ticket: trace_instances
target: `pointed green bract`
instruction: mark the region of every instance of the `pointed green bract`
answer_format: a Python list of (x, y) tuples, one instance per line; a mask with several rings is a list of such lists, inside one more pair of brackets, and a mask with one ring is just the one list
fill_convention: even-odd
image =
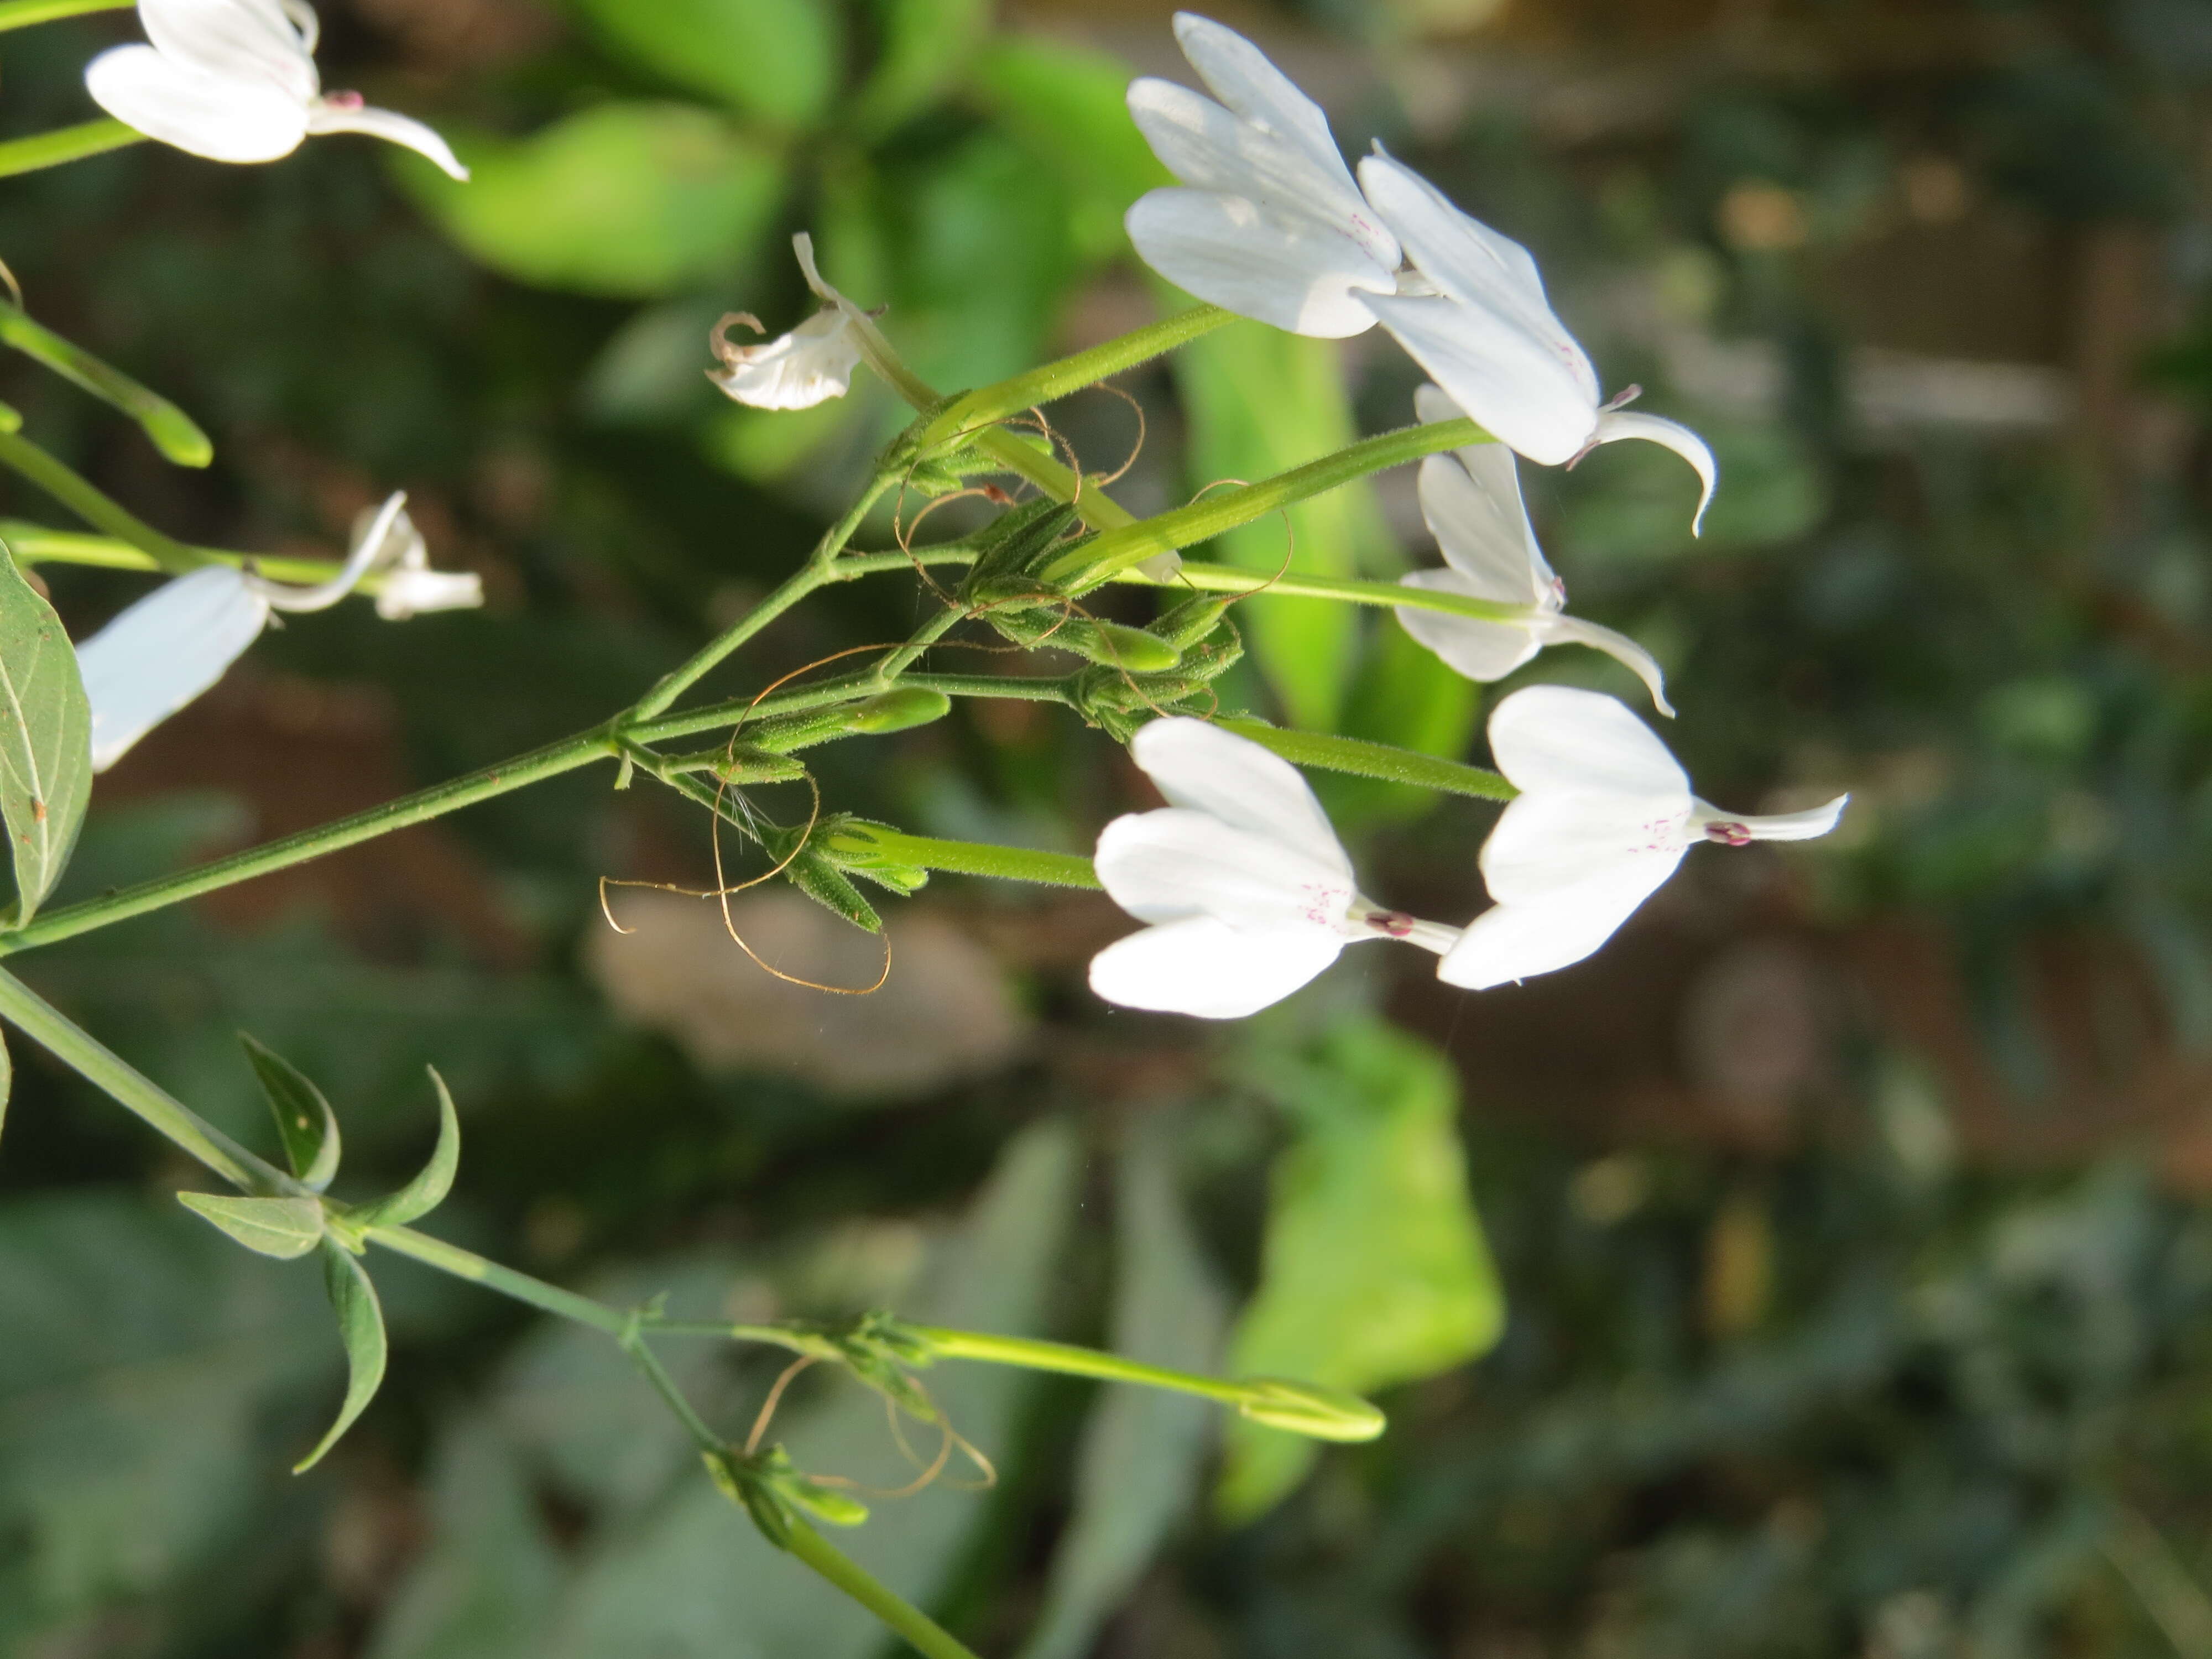
[(295, 1475), (313, 1468), (337, 1443), (373, 1399), (384, 1376), (389, 1352), (379, 1298), (362, 1263), (333, 1239), (322, 1240), (325, 1282), (347, 1356), (349, 1378), (345, 1396), (335, 1422), (313, 1451), (293, 1468)]
[(56, 613), (8, 556), (0, 556), (0, 819), (4, 819), (17, 890), (10, 921), (17, 927), (30, 921), (65, 868), (88, 804), (91, 783), (90, 713), (74, 651)]
[(341, 1139), (334, 1112), (318, 1087), (300, 1071), (248, 1034), (241, 1032), (239, 1037), (271, 1109), (291, 1170), (302, 1184), (319, 1194), (327, 1189), (340, 1164)]
[(246, 1249), (278, 1260), (295, 1259), (312, 1252), (323, 1237), (323, 1218), (319, 1204), (313, 1198), (242, 1196), (179, 1192), (179, 1201)]
[(405, 1225), (433, 1212), (448, 1195), (457, 1173), (460, 1151), (460, 1133), (456, 1109), (448, 1089), (434, 1067), (426, 1067), (438, 1097), (440, 1117), (438, 1137), (430, 1158), (416, 1176), (398, 1192), (355, 1212), (350, 1220), (358, 1226)]
[(179, 465), (202, 469), (211, 462), (214, 447), (205, 433), (181, 409), (87, 351), (45, 328), (16, 307), (0, 301), (0, 340), (38, 361), (46, 367), (128, 415), (139, 424), (164, 458)]

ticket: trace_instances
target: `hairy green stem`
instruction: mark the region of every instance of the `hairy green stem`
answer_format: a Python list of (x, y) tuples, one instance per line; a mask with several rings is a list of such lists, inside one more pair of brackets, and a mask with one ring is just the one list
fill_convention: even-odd
[(880, 659), (871, 675), (874, 684), (886, 687), (900, 678), (907, 668), (954, 626), (964, 619), (965, 612), (948, 605), (917, 628), (908, 641)]
[(0, 33), (49, 21), (100, 11), (130, 9), (136, 0), (8, 0), (0, 5)]
[(33, 358), (59, 375), (127, 414), (139, 424), (165, 458), (178, 465), (200, 469), (212, 461), (214, 446), (205, 433), (179, 407), (79, 347), (44, 327), (15, 306), (0, 301), (0, 341)]
[(160, 568), (173, 573), (186, 572), (210, 562), (204, 556), (145, 524), (46, 450), (13, 433), (0, 431), (0, 464), (19, 473), (91, 525), (143, 550)]
[(368, 1241), (455, 1278), (473, 1283), (547, 1313), (620, 1338), (632, 1322), (624, 1312), (503, 1266), (477, 1254), (425, 1235), (408, 1226), (377, 1225), (365, 1230)]
[(928, 1659), (977, 1659), (977, 1656), (921, 1612), (878, 1581), (832, 1545), (803, 1519), (793, 1516), (787, 1547), (793, 1555), (836, 1588), (856, 1601)]
[(1512, 783), (1493, 771), (1378, 743), (1329, 734), (1283, 729), (1248, 719), (1227, 718), (1217, 724), (1261, 745), (1295, 764), (1497, 801), (1511, 800), (1519, 792)]
[(1312, 576), (1289, 571), (1277, 577), (1232, 566), (1185, 561), (1176, 580), (1160, 584), (1127, 569), (1116, 574), (1115, 581), (1158, 587), (1192, 587), (1201, 591), (1240, 595), (1301, 598), (1384, 607), (1427, 610), (1485, 621), (1525, 622), (1534, 615), (1534, 608), (1398, 583)]
[[(145, 141), (145, 136), (116, 120), (102, 118), (0, 143), (0, 178), (24, 173), (101, 154)], [(25, 22), (44, 21), (47, 17), (26, 17)], [(21, 27), (18, 24), (0, 23), (0, 27)], [(66, 13), (50, 13), (48, 16), (70, 15)]]
[(872, 825), (854, 824), (839, 828), (825, 837), (824, 850), (842, 860), (859, 857), (945, 872), (1049, 885), (1096, 890), (1101, 885), (1090, 859), (1077, 855), (911, 835)]
[(0, 969), (0, 1019), (6, 1020), (185, 1152), (243, 1191), (265, 1194), (301, 1195), (307, 1189), (194, 1113), (74, 1024), (14, 975)]
[(954, 440), (959, 435), (1084, 389), (1173, 350), (1235, 319), (1233, 313), (1204, 304), (1024, 374), (955, 398), (924, 429), (918, 441), (924, 449)]
[(606, 728), (598, 728), (331, 823), (283, 837), (207, 864), (39, 915), (29, 926), (0, 936), (0, 955), (51, 943), (241, 882), (425, 821), (618, 754), (618, 744)]
[(923, 1326), (910, 1326), (906, 1328), (931, 1345), (939, 1358), (1007, 1364), (1031, 1370), (1158, 1387), (1199, 1395), (1235, 1405), (1249, 1392), (1245, 1383), (1149, 1364), (1098, 1350), (1042, 1340)]
[(1079, 592), (1144, 561), (1197, 544), (1286, 506), (1369, 475), (1448, 449), (1489, 441), (1487, 433), (1470, 420), (1460, 419), (1405, 428), (1358, 442), (1308, 464), (1258, 483), (1212, 493), (1181, 508), (1102, 534), (1090, 543), (1069, 550), (1039, 573), (1045, 581), (1075, 581)]

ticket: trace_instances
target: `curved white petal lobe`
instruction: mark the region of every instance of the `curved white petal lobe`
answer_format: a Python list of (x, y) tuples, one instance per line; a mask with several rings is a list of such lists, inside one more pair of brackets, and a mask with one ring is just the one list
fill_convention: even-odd
[(1650, 653), (1628, 636), (1618, 631), (1578, 617), (1560, 614), (1547, 618), (1539, 627), (1544, 643), (1577, 643), (1594, 648), (1614, 659), (1637, 674), (1647, 688), (1659, 713), (1671, 720), (1677, 714), (1665, 696), (1663, 671)]
[(1171, 805), (1207, 813), (1230, 825), (1294, 849), (1316, 866), (1338, 872), (1348, 886), (1352, 874), (1350, 861), (1314, 793), (1294, 766), (1259, 744), (1201, 720), (1175, 716), (1152, 721), (1140, 729), (1130, 743), (1130, 753)]
[(1483, 847), (1479, 863), (1492, 898), (1507, 905), (1539, 900), (1593, 880), (1620, 881), (1648, 894), (1665, 881), (1679, 864), (1695, 836), (1686, 801), (1664, 796), (1636, 797), (1585, 791), (1542, 791), (1524, 794), (1510, 802)]
[(1598, 420), (1591, 442), (1599, 445), (1630, 439), (1640, 439), (1657, 443), (1680, 455), (1692, 465), (1701, 483), (1701, 495), (1692, 519), (1692, 534), (1700, 534), (1703, 520), (1717, 483), (1717, 462), (1704, 440), (1686, 426), (1663, 417), (1632, 411), (1615, 411), (1604, 414)]
[(1451, 454), (1426, 457), (1419, 472), (1418, 492), (1423, 516), (1448, 564), (1468, 580), (1470, 592), (1505, 603), (1554, 609), (1564, 600), (1559, 584), (1540, 550), (1523, 504), (1512, 452), (1503, 444), (1470, 445)]
[(1518, 690), (1498, 703), (1487, 725), (1492, 754), (1501, 771), (1523, 792), (1563, 790), (1680, 799), (1685, 811), (1690, 805), (1687, 777), (1656, 735), (1620, 702), (1601, 694), (1559, 686), (1534, 686)]
[(320, 86), (312, 56), (316, 30), (312, 10), (307, 10), (307, 28), (280, 0), (138, 0), (140, 21), (155, 49), (176, 65), (228, 81), (262, 81), (302, 106), (317, 95)]
[(1125, 228), (1139, 256), (1155, 270), (1190, 294), (1227, 310), (1299, 334), (1324, 338), (1346, 337), (1372, 328), (1376, 318), (1358, 295), (1389, 291), (1389, 275), (1347, 238), (1307, 216), (1272, 216), (1245, 198), (1194, 189), (1167, 188), (1147, 192), (1125, 215)]
[(1239, 931), (1272, 931), (1304, 927), (1351, 938), (1362, 933), (1346, 920), (1356, 894), (1348, 873), (1307, 857), (1297, 848), (1259, 833), (1231, 826), (1206, 811), (1172, 808), (1121, 817), (1109, 823), (1099, 837), (1094, 861), (1103, 886), (1121, 908), (1145, 921), (1161, 922), (1197, 915), (1211, 915)]
[(291, 154), (307, 134), (307, 106), (270, 82), (218, 77), (179, 64), (147, 45), (113, 48), (94, 59), (86, 70), (86, 85), (94, 100), (112, 116), (147, 136), (204, 159), (236, 163), (270, 161)]
[[(832, 304), (788, 332), (758, 346), (737, 346), (729, 343), (718, 327), (712, 346), (726, 367), (720, 372), (708, 370), (708, 379), (733, 400), (755, 407), (780, 410), (803, 409), (847, 394), (852, 373), (861, 359), (849, 313)], [(723, 329), (737, 318), (725, 319)]]
[(1659, 884), (1645, 885), (1624, 875), (1618, 879), (1594, 880), (1558, 890), (1540, 901), (1519, 904), (1498, 904), (1476, 918), (1438, 964), (1438, 977), (1447, 982), (1473, 990), (1487, 988), (1564, 968), (1587, 957), (1602, 945)]
[(441, 135), (425, 124), (398, 112), (332, 99), (321, 99), (309, 107), (307, 129), (310, 133), (355, 132), (379, 137), (422, 154), (455, 180), (466, 181), (471, 175)]
[(1246, 121), (1297, 147), (1316, 169), (1334, 176), (1347, 192), (1356, 192), (1356, 186), (1339, 150), (1323, 111), (1274, 65), (1251, 41), (1227, 27), (1194, 13), (1178, 12), (1172, 27), (1186, 58), (1221, 104)]
[[(1501, 678), (1534, 657), (1540, 647), (1532, 618), (1527, 622), (1492, 622), (1416, 607), (1398, 607), (1394, 613), (1409, 635), (1459, 673), (1476, 681), (1489, 682)], [(1471, 580), (1455, 569), (1413, 572), (1400, 579), (1403, 586), (1480, 598), (1492, 597), (1474, 591)]]
[(1345, 941), (1313, 930), (1297, 929), (1278, 933), (1240, 933), (1210, 917), (1198, 916), (1147, 927), (1102, 950), (1093, 959), (1089, 976), (1091, 988), (1102, 999), (1124, 1006), (1218, 1019), (1243, 1018), (1290, 995), (1332, 965)]
[(241, 572), (228, 567), (209, 567), (174, 579), (131, 605), (78, 647), (78, 662), (91, 711), (93, 766), (103, 772), (155, 725), (205, 691), (256, 639), (270, 616), (267, 603), (250, 589)]
[(1459, 408), (1504, 444), (1540, 465), (1563, 465), (1585, 448), (1598, 421), (1595, 405), (1572, 370), (1540, 339), (1509, 316), (1443, 296), (1412, 296), (1401, 293), (1368, 296), (1363, 302)]

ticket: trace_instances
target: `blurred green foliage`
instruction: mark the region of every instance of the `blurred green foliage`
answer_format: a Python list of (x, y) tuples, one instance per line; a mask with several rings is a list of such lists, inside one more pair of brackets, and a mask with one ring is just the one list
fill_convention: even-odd
[[(1375, 133), (1534, 252), (1607, 375), (1708, 432), (1724, 469), (1706, 538), (1692, 542), (1680, 465), (1619, 445), (1527, 487), (1577, 608), (1662, 656), (1683, 717), (1667, 734), (1712, 799), (1851, 787), (1848, 841), (1787, 867), (1705, 860), (1604, 958), (1544, 987), (1439, 1005), (1357, 959), (1285, 1017), (1231, 1044), (1086, 1002), (1079, 964), (1115, 921), (963, 890), (1037, 1035), (988, 1078), (896, 1103), (832, 1098), (780, 1069), (725, 1065), (611, 1015), (591, 949), (601, 874), (704, 880), (704, 825), (648, 797), (574, 779), (474, 810), (393, 867), (356, 862), (252, 908), (170, 912), (40, 954), (25, 972), (106, 1042), (236, 1134), (267, 1136), (241, 1025), (319, 1080), (346, 1127), (349, 1200), (404, 1181), (428, 1151), (420, 1066), (435, 1061), (467, 1116), (467, 1164), (439, 1230), (545, 1274), (708, 1318), (871, 1307), (1390, 1389), (1391, 1434), (1305, 1469), (1276, 1437), (1175, 1401), (946, 1367), (925, 1379), (1000, 1482), (877, 1503), (855, 1553), (989, 1651), (1217, 1656), (2118, 1656), (2205, 1651), (2212, 1243), (2200, 1205), (2212, 836), (2207, 216), (2197, 183), (2212, 39), (2197, 0), (1786, 4), (1760, 13), (1506, 7), (1476, 55), (1526, 71), (1518, 93), (1415, 34), (1451, 8), (1322, 1), (1276, 16), (1355, 153)], [(733, 409), (703, 384), (705, 331), (731, 308), (783, 328), (811, 307), (784, 250), (796, 228), (941, 390), (985, 382), (1172, 304), (1129, 268), (1119, 216), (1162, 176), (1121, 108), (1127, 66), (1093, 44), (1000, 31), (979, 0), (595, 0), (560, 14), (471, 0), (477, 36), (382, 0), (328, 12), (327, 77), (440, 120), (478, 171), (466, 190), (335, 137), (271, 168), (222, 169), (149, 147), (7, 184), (0, 246), (37, 316), (177, 399), (216, 436), (216, 465), (186, 477), (94, 399), (19, 362), (1, 390), (37, 436), (173, 534), (244, 547), (337, 544), (354, 508), (404, 483), (443, 560), (483, 570), (493, 608), (389, 627), (356, 611), (302, 622), (102, 785), (61, 902), (363, 801), (330, 777), (443, 777), (599, 719), (791, 568), (899, 416), (879, 386), (797, 416)], [(321, 1468), (289, 1477), (340, 1399), (342, 1358), (311, 1266), (251, 1259), (168, 1200), (180, 1171), (121, 1117), (22, 1048), (0, 1156), (0, 1652), (487, 1656), (879, 1651), (876, 1632), (759, 1545), (616, 1354), (398, 1267), (379, 1272), (394, 1345), (385, 1394)], [(1149, 436), (1117, 493), (1149, 510), (1407, 419), (1410, 367), (1241, 327), (1128, 382)], [(1137, 796), (1103, 738), (1062, 721), (969, 711), (822, 765), (825, 800), (920, 830), (1074, 848)], [(1277, 599), (1239, 608), (1251, 653), (1224, 703), (1456, 756), (1473, 744), (1480, 698), (1379, 619)], [(1330, 794), (1387, 892), (1470, 913), (1480, 812), (1374, 788)], [(1231, 537), (1218, 557), (1380, 576), (1434, 556), (1389, 479)], [(1832, 993), (1807, 1015), (1763, 956), (1724, 1052), (1817, 1051), (1764, 1108), (1742, 1107), (1696, 1036), (1732, 948), (1779, 939), (1820, 953)], [(894, 1489), (910, 1479), (872, 1397), (804, 1377), (775, 1425), (806, 1468)], [(796, 616), (711, 689), (733, 692), (912, 625), (912, 587), (886, 579)], [(128, 22), (93, 18), (7, 37), (7, 134), (82, 119), (81, 64)], [(702, 1345), (678, 1369), (717, 1423), (743, 1433), (775, 1368)], [(1089, 465), (1118, 465), (1137, 422), (1103, 395), (1050, 411)], [(117, 578), (52, 570), (53, 602), (78, 634), (123, 602)], [(1549, 653), (1528, 673), (1632, 690), (1598, 658)], [(1163, 19), (1115, 40), (1167, 62)]]

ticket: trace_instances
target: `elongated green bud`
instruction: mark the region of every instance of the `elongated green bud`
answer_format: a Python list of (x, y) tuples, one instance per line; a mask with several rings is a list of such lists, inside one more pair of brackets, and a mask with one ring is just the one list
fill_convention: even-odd
[(866, 700), (845, 711), (845, 728), (854, 734), (885, 735), (933, 722), (946, 716), (951, 711), (951, 700), (942, 692), (921, 688), (901, 687)]
[(1388, 1421), (1382, 1411), (1367, 1401), (1348, 1393), (1282, 1378), (1241, 1378), (1237, 1386), (1244, 1392), (1236, 1405), (1241, 1415), (1265, 1425), (1323, 1440), (1352, 1443), (1373, 1440), (1383, 1432)]
[(1154, 622), (1149, 631), (1185, 652), (1212, 635), (1233, 599), (1229, 596), (1202, 594), (1174, 606)]
[(1145, 630), (1109, 622), (1096, 622), (1063, 630), (1069, 635), (1068, 646), (1097, 662), (1135, 673), (1161, 672), (1176, 667), (1182, 659), (1182, 653), (1174, 644)]
[(799, 1477), (779, 1484), (781, 1492), (787, 1499), (829, 1524), (848, 1528), (863, 1525), (869, 1519), (869, 1508), (848, 1493), (823, 1485), (806, 1477)]

